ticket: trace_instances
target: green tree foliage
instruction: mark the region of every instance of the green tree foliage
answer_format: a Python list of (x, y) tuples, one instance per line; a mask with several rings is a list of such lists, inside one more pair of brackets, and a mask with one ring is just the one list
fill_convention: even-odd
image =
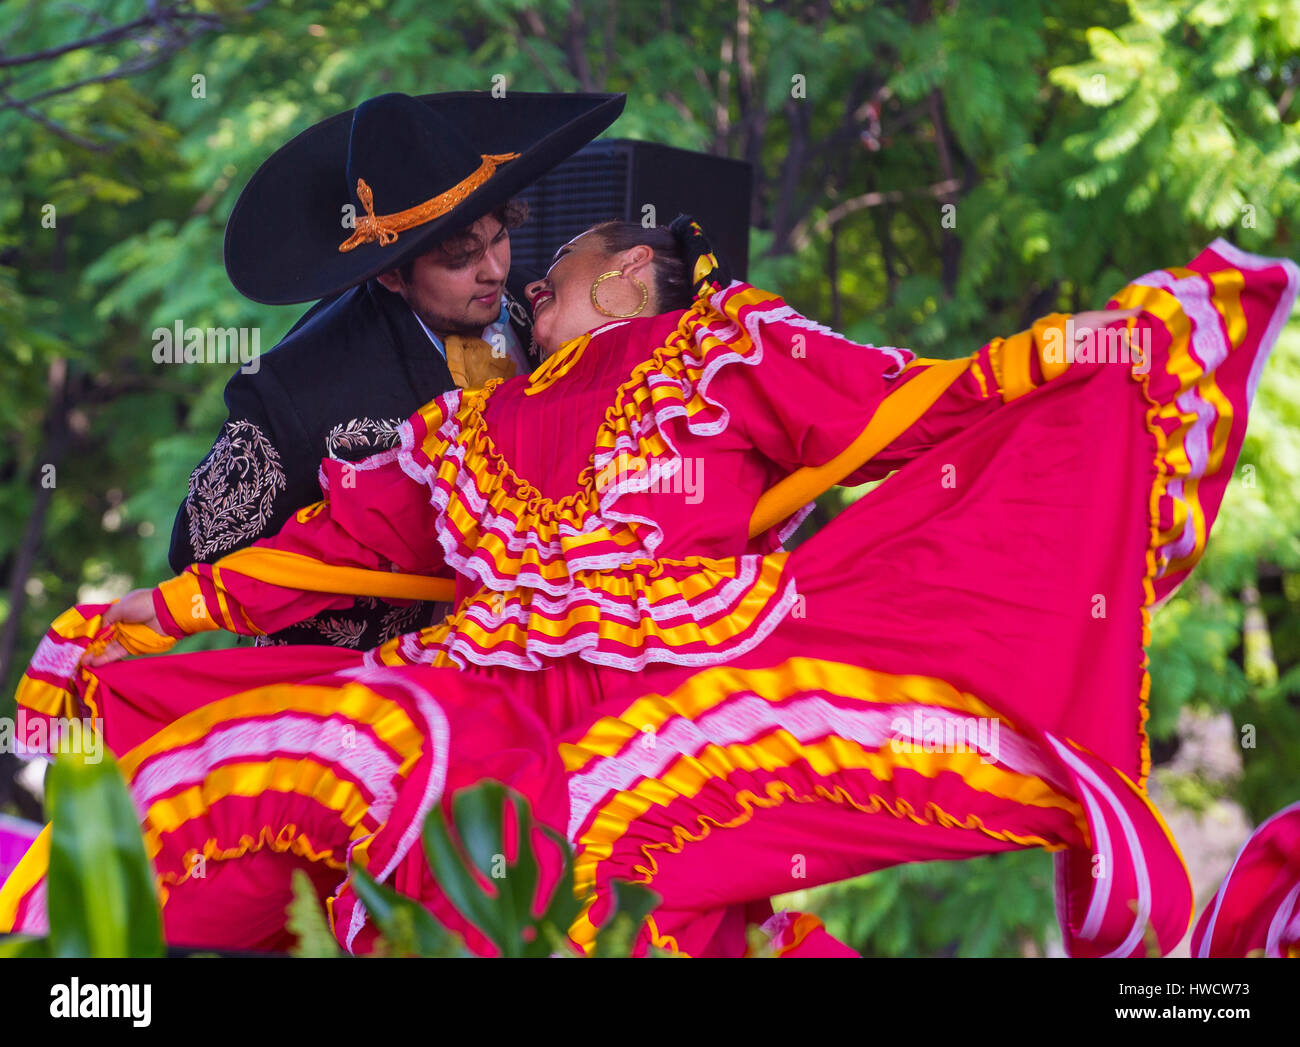
[[(154, 365), (151, 330), (164, 325), (259, 327), (267, 349), (300, 313), (246, 302), (226, 282), (221, 261), (222, 226), (241, 187), (268, 152), (311, 123), (383, 90), (626, 90), (628, 109), (612, 133), (745, 158), (755, 164), (751, 278), (854, 338), (959, 356), (1050, 311), (1098, 308), (1127, 280), (1154, 267), (1182, 264), (1217, 234), (1250, 250), (1296, 257), (1295, 215), (1300, 212), (1300, 2), (1296, 0), (974, 0), (960, 4), (863, 0), (649, 2), (524, 0), (466, 5), (444, 0), (346, 0), (334, 4), (105, 1), (94, 11), (58, 0), (0, 6), (0, 171), (9, 190), (0, 199), (0, 412), (10, 436), (0, 447), (0, 662), (7, 696), (46, 623), (65, 606), (162, 578), (172, 513), (224, 413), (220, 393), (230, 369)], [(1300, 713), (1300, 338), (1293, 323), (1263, 376), (1239, 469), (1200, 572), (1153, 620), (1151, 722), (1158, 760), (1172, 751), (1181, 707), (1231, 711), (1243, 731), (1245, 775), (1235, 791), (1256, 820), (1296, 798)], [(1013, 856), (926, 871), (898, 870), (832, 893), (832, 907), (858, 904), (858, 891), (898, 891), (908, 922), (857, 927), (869, 952), (962, 951), (985, 941), (978, 926), (938, 916), (932, 896), (997, 885)], [(1040, 894), (1033, 913), (990, 915), (995, 951), (1018, 951), (1026, 922), (1051, 923)], [(832, 516), (852, 493), (827, 495), (811, 527)]]
[(988, 856), (959, 863), (941, 862), (918, 863), (872, 874), (816, 890), (791, 893), (776, 900), (774, 905), (819, 911), (830, 933), (870, 957), (904, 957), (922, 955), (973, 957), (1043, 955), (1047, 929), (1054, 926), (1052, 856), (1038, 849)]

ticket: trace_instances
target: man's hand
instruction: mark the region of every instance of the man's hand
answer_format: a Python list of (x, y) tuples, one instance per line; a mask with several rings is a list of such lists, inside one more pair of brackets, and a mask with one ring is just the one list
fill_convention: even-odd
[[(113, 605), (105, 612), (103, 620), (105, 625), (117, 623), (142, 623), (160, 634), (162, 630), (154, 608), (152, 587), (133, 590)], [(99, 655), (87, 656), (84, 660), (85, 665), (91, 668), (115, 662), (130, 654), (118, 640), (113, 639)]]

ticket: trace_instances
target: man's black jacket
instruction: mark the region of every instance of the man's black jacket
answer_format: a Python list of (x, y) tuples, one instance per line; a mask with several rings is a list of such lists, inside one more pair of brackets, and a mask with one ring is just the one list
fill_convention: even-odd
[[(323, 456), (356, 461), (396, 443), (396, 428), (417, 409), (454, 386), (447, 365), (403, 299), (373, 280), (314, 305), (273, 349), (261, 355), (256, 373), (237, 372), (224, 389), (228, 416), (210, 452), (192, 473), (187, 496), (176, 515), (168, 557), (177, 573), (193, 562), (208, 562), (278, 531), (291, 514), (321, 498), (317, 469)], [(349, 610), (329, 611), (258, 641), (266, 643), (314, 643), (368, 649), (395, 635), (423, 627), (445, 614), (446, 605), (414, 604), (404, 607), (363, 597)], [(530, 317), (520, 303), (527, 274), (512, 272), (506, 295), (512, 324), (526, 352), (531, 346)]]

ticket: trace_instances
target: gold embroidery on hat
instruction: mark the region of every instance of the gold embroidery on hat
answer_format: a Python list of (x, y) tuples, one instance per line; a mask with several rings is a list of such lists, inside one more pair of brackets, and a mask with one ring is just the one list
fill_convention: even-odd
[(381, 246), (387, 246), (396, 240), (398, 233), (427, 222), (448, 212), (489, 179), (499, 165), (519, 157), (519, 153), (481, 154), (481, 164), (475, 171), (451, 188), (420, 204), (397, 213), (375, 216), (372, 191), (363, 178), (357, 179), (357, 196), (367, 213), (357, 218), (355, 230), (349, 238), (339, 245), (339, 252), (346, 252), (364, 243), (378, 240)]

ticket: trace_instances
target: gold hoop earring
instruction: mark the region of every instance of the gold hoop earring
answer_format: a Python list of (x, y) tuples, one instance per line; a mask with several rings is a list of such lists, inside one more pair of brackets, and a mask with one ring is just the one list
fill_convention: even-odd
[(639, 287), (641, 295), (641, 302), (635, 310), (629, 313), (621, 314), (611, 312), (603, 307), (597, 299), (597, 288), (607, 278), (624, 276), (622, 270), (607, 271), (599, 275), (591, 286), (590, 296), (593, 307), (603, 315), (615, 318), (624, 319), (633, 317), (639, 314), (648, 302), (649, 292), (647, 286), (634, 276), (628, 278)]

